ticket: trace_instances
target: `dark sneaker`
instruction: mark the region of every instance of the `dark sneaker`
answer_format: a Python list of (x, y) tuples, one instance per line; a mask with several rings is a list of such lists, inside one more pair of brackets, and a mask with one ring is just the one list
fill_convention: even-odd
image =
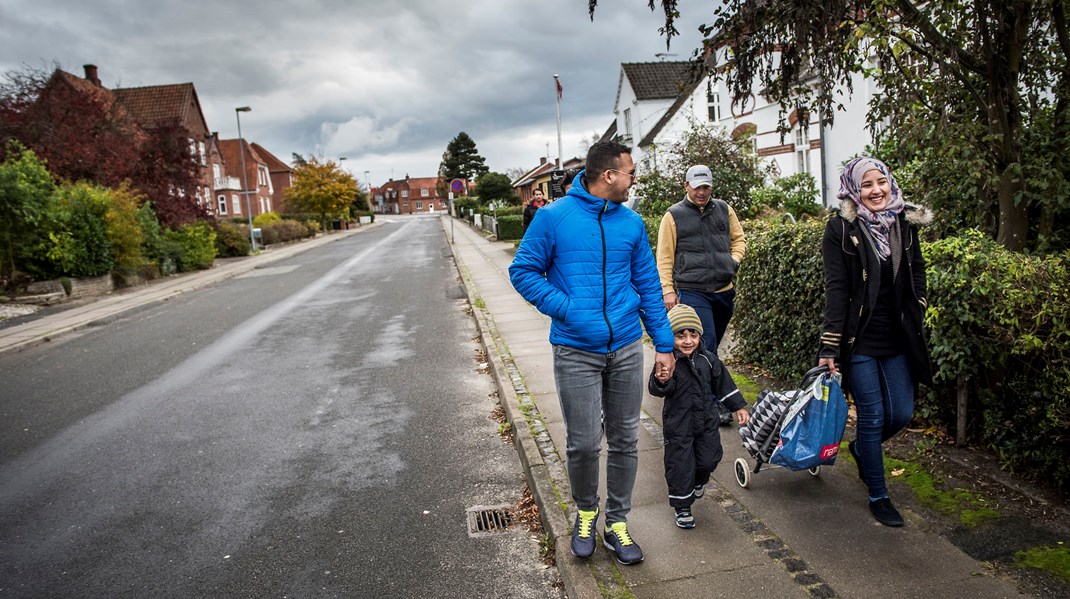
[(695, 520), (690, 508), (685, 507), (683, 508), (676, 508), (675, 512), (676, 514), (675, 518), (676, 524), (679, 528), (690, 529), (695, 527)]
[(881, 524), (892, 527), (900, 527), (904, 525), (904, 521), (901, 515), (892, 504), (889, 498), (883, 498), (878, 500), (869, 502), (869, 508), (873, 515)]
[(610, 527), (605, 530), (604, 541), (607, 548), (614, 553), (619, 563), (626, 565), (632, 565), (643, 561), (643, 554), (641, 549), (630, 536), (628, 532), (626, 522), (614, 522)]
[(855, 462), (857, 467), (858, 476), (864, 483), (865, 481), (863, 471), (862, 462), (860, 456), (857, 452), (856, 445), (856, 441), (852, 441), (848, 443), (848, 450)]
[(693, 490), (693, 495), (696, 499), (703, 497), (705, 490), (705, 485), (696, 485)]
[(600, 510), (596, 509), (591, 511), (579, 510), (574, 524), (571, 541), (571, 551), (576, 557), (586, 558), (590, 557), (595, 552), (596, 542), (593, 534)]

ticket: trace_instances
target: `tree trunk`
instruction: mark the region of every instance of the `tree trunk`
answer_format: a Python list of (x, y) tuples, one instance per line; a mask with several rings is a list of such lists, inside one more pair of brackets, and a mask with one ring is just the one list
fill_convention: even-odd
[(999, 206), (999, 230), (997, 236), (997, 242), (1011, 251), (1020, 252), (1025, 248), (1028, 240), (1029, 226), (1028, 207), (1023, 203), (1016, 205), (1015, 198), (1021, 190), (1022, 184), (1020, 176), (1015, 174), (1012, 168), (1004, 168), (1000, 174), (997, 186), (997, 194)]

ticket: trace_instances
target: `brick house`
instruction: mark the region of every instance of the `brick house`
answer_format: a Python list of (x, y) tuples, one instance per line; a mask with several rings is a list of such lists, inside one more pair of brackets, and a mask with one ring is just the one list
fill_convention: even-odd
[(408, 176), (402, 180), (391, 180), (378, 187), (376, 194), (376, 203), (381, 198), (383, 212), (397, 214), (432, 213), (446, 210), (448, 200), (437, 192), (438, 177), (413, 178)]
[[(193, 83), (188, 83), (147, 86), (131, 88), (118, 88), (111, 90), (118, 102), (127, 110), (138, 125), (147, 131), (174, 126), (186, 137), (192, 155), (198, 166), (198, 174), (194, 189), (190, 194), (199, 206), (213, 214), (214, 163), (219, 165), (220, 155), (209, 151), (210, 133)], [(86, 77), (98, 81), (96, 66), (85, 65)]]
[[(231, 179), (231, 184), (239, 186), (239, 198), (241, 186), (248, 185), (249, 196), (248, 200), (249, 210), (253, 217), (274, 210), (273, 197), (273, 188), (269, 167), (265, 159), (259, 155), (246, 139), (220, 139), (220, 150), (224, 164), (224, 175)], [(246, 203), (243, 197), (237, 204), (243, 214)], [(243, 154), (245, 170), (244, 177), (242, 172)], [(233, 196), (233, 190), (228, 190), (228, 195)]]
[[(180, 136), (176, 141), (189, 148), (189, 155), (194, 161), (196, 168), (192, 189), (171, 189), (172, 196), (187, 196), (195, 201), (199, 207), (207, 212), (212, 212), (213, 170), (222, 158), (209, 150), (210, 134), (200, 106), (196, 91), (192, 83), (109, 89), (102, 85), (96, 65), (84, 65), (84, 79), (56, 68), (38, 99), (34, 109), (48, 113), (47, 122), (61, 123), (80, 113), (71, 109), (86, 98), (106, 113), (109, 125), (108, 131), (97, 131), (94, 135), (121, 135), (129, 152), (124, 155), (115, 155), (110, 158), (128, 163), (144, 159), (138, 155), (137, 147), (154, 133)], [(105, 185), (117, 185), (119, 181), (97, 179), (87, 170), (84, 177)], [(72, 175), (68, 168), (68, 176), (81, 178), (76, 167)], [(47, 159), (51, 158), (46, 151), (42, 156)]]
[(286, 192), (293, 185), (292, 168), (257, 143), (253, 142), (251, 146), (253, 150), (267, 165), (272, 191), (272, 204), (277, 212), (286, 210), (284, 199)]

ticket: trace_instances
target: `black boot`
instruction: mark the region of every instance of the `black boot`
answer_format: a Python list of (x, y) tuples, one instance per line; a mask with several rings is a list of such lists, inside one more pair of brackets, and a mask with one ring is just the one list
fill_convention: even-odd
[(901, 515), (892, 504), (889, 498), (883, 498), (878, 500), (869, 502), (869, 507), (872, 514), (881, 524), (892, 527), (900, 527), (904, 525), (904, 521)]

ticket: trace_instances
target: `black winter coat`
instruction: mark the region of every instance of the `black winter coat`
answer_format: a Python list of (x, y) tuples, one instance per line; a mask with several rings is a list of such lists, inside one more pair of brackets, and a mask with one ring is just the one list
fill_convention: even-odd
[[(825, 229), (822, 244), (826, 290), (826, 299), (819, 357), (834, 357), (843, 373), (845, 389), (855, 342), (865, 332), (871, 311), (876, 303), (881, 274), (880, 260), (874, 251), (852, 200), (843, 200), (838, 214), (829, 219)], [(926, 208), (907, 205), (899, 217), (898, 227), (901, 237), (901, 252), (900, 271), (895, 281), (900, 325), (915, 383), (932, 384), (932, 375), (923, 327), (923, 315), (927, 306), (925, 262), (919, 244), (918, 227), (931, 222), (931, 214)]]
[[(701, 344), (689, 357), (674, 351), (677, 361), (673, 376), (663, 384), (654, 376), (653, 370), (649, 376), (648, 389), (653, 396), (667, 398), (663, 412), (663, 426), (667, 429), (673, 425), (668, 420), (688, 419), (688, 414), (701, 413), (712, 422), (714, 431), (719, 424), (719, 412), (714, 409), (712, 402), (719, 401), (732, 413), (747, 405), (726, 368), (718, 358), (705, 349), (705, 344)], [(700, 428), (703, 423), (692, 423)]]

